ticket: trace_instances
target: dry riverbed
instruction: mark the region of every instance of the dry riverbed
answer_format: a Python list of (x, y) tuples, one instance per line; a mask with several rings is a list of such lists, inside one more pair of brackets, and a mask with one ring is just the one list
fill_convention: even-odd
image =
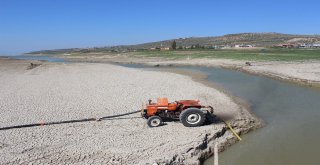
[[(227, 118), (237, 132), (245, 133), (260, 125), (260, 121), (250, 114), (245, 107), (237, 103), (229, 96), (215, 89), (194, 81), (190, 77), (173, 73), (141, 70), (106, 64), (74, 63), (55, 63), (33, 62), (33, 64), (43, 64), (30, 69), (30, 61), (0, 59), (0, 128), (14, 125), (95, 117), (100, 117), (128, 112), (140, 109), (142, 102), (146, 102), (150, 98), (154, 100), (158, 97), (167, 97), (171, 100), (190, 99), (200, 99), (202, 104), (211, 105), (215, 108), (216, 115)], [(118, 119), (80, 123), (76, 123), (37, 127), (2, 130), (0, 136), (0, 164), (128, 164), (198, 164), (213, 154), (213, 144), (218, 143), (220, 152), (237, 140), (228, 130), (223, 123), (218, 123), (195, 128), (184, 127), (180, 122), (168, 122), (163, 126), (155, 128), (148, 128), (145, 119), (141, 118), (139, 114), (135, 114)]]

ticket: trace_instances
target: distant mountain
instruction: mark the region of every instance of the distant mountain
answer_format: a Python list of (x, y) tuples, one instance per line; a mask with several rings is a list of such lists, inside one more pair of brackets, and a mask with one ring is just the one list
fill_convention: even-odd
[(313, 43), (320, 41), (320, 35), (295, 35), (291, 34), (271, 33), (240, 33), (236, 34), (230, 34), (221, 36), (211, 37), (198, 37), (182, 38), (153, 42), (146, 43), (134, 45), (123, 45), (108, 47), (81, 48), (60, 49), (52, 50), (46, 50), (31, 52), (27, 54), (55, 54), (68, 53), (79, 52), (83, 53), (96, 52), (124, 51), (144, 49), (158, 48), (163, 47), (170, 47), (173, 41), (176, 41), (177, 47), (181, 46), (185, 47), (189, 47), (197, 45), (206, 47), (223, 46), (246, 45), (252, 45), (258, 47), (266, 47), (275, 46), (281, 44)]

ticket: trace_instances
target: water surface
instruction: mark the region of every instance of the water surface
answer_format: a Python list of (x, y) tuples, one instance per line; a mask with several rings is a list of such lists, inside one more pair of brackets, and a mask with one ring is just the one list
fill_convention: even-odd
[[(252, 75), (240, 72), (217, 68), (197, 67), (170, 67), (174, 69), (205, 73), (208, 77), (208, 81), (216, 84), (236, 96), (248, 101), (251, 105), (251, 109), (256, 115), (264, 120), (266, 125), (262, 128), (242, 136), (242, 141), (232, 146), (219, 155), (219, 165), (299, 165), (303, 164), (310, 165), (320, 165), (320, 159), (320, 90), (316, 89), (284, 82), (260, 76)], [(213, 165), (213, 158), (205, 161), (205, 165)], [(124, 66), (136, 68), (141, 68), (141, 66), (132, 64)]]
[[(234, 95), (246, 100), (252, 105), (252, 111), (266, 122), (266, 126), (258, 130), (243, 136), (243, 141), (239, 142), (220, 154), (220, 165), (302, 165), (300, 164), (316, 165), (320, 165), (320, 151), (319, 153), (320, 143), (320, 90), (283, 82), (260, 76), (255, 76), (235, 71), (231, 71), (223, 69), (199, 67), (185, 67), (181, 69), (200, 71), (208, 75), (208, 80), (217, 84), (233, 94)], [(205, 162), (206, 165), (213, 164), (213, 159), (210, 159)]]
[(32, 56), (20, 55), (18, 56), (10, 56), (8, 57), (16, 59), (31, 60), (42, 60), (50, 62), (65, 62), (65, 59), (61, 58), (58, 58), (50, 56)]

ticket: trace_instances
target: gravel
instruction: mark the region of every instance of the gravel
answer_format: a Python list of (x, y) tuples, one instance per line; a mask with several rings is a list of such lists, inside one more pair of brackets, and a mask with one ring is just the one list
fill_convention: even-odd
[[(186, 99), (200, 99), (202, 104), (213, 106), (217, 115), (232, 116), (236, 131), (244, 133), (254, 127), (252, 123), (257, 121), (243, 106), (235, 103), (233, 99), (219, 91), (194, 81), (189, 77), (173, 73), (149, 71), (145, 70), (128, 68), (107, 64), (71, 63), (45, 63), (27, 71), (28, 63), (24, 61), (1, 59), (0, 64), (0, 127), (34, 123), (108, 116), (137, 110), (149, 99), (156, 100), (157, 97), (168, 97), (170, 101)], [(141, 118), (139, 113), (123, 117), (117, 119), (109, 120), (36, 127), (5, 130), (0, 131), (0, 164), (146, 164), (197, 164), (212, 155), (213, 143), (217, 142), (222, 150), (236, 140), (225, 128), (224, 124), (220, 123), (194, 128), (184, 127), (180, 122), (168, 122), (163, 126), (155, 128), (147, 128), (146, 120)]]

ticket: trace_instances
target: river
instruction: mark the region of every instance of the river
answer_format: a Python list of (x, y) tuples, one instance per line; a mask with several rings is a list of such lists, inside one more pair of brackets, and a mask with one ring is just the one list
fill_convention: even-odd
[[(320, 159), (319, 153), (320, 145), (319, 139), (320, 135), (320, 104), (320, 89), (312, 88), (263, 77), (226, 69), (205, 67), (169, 67), (169, 69), (197, 72), (208, 75), (208, 81), (217, 85), (235, 96), (245, 100), (251, 104), (251, 109), (253, 113), (264, 121), (265, 125), (264, 127), (250, 133), (242, 136), (242, 141), (235, 144), (220, 154), (219, 161), (219, 165), (299, 165), (303, 164), (312, 165), (320, 165)], [(205, 165), (213, 165), (213, 157), (205, 161)], [(137, 65), (124, 65), (130, 67), (144, 67)]]
[(24, 55), (21, 55), (17, 56), (8, 56), (8, 57), (16, 59), (29, 60), (41, 60), (51, 62), (65, 62), (65, 59), (61, 58), (52, 57), (48, 56), (30, 56)]
[[(263, 119), (266, 125), (260, 129), (243, 136), (243, 141), (239, 142), (220, 154), (220, 165), (299, 165), (303, 164), (314, 165), (320, 164), (319, 150), (320, 146), (319, 138), (320, 136), (320, 106), (320, 90), (303, 86), (283, 82), (260, 76), (251, 75), (240, 72), (223, 69), (200, 67), (182, 67), (181, 69), (201, 72), (208, 75), (208, 81), (212, 82), (222, 87), (236, 96), (248, 101), (251, 105), (251, 110), (259, 117)], [(205, 163), (206, 165), (213, 164), (213, 159), (208, 159)]]

